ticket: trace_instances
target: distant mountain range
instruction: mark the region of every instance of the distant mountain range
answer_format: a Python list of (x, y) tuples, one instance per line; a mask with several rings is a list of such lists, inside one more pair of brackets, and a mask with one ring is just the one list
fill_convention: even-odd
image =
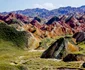
[[(11, 11), (12, 12), (14, 12), (18, 14), (22, 14), (27, 16), (34, 17), (38, 16), (44, 18), (48, 18), (53, 16), (64, 15), (68, 14), (81, 13), (85, 13), (85, 5), (84, 5), (80, 7), (73, 7), (69, 6), (65, 7), (61, 7), (57, 9), (51, 10), (50, 11), (46, 9), (35, 8), (33, 9), (27, 9), (23, 10)], [(2, 12), (2, 14), (6, 14), (11, 13), (9, 12)]]

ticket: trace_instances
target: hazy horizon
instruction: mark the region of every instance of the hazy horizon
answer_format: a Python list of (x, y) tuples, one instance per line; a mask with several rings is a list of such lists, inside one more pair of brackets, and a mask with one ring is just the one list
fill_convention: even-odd
[(69, 6), (74, 7), (79, 7), (83, 5), (85, 5), (84, 2), (85, 4), (85, 0), (78, 1), (70, 0), (72, 1), (65, 0), (61, 1), (63, 0), (51, 0), (53, 1), (46, 0), (40, 1), (42, 0), (35, 0), (37, 1), (33, 0), (28, 1), (30, 0), (0, 0), (0, 6), (1, 4), (0, 8), (0, 12), (6, 12), (20, 10), (28, 9), (37, 8), (44, 8), (50, 10), (55, 9), (61, 7), (65, 7)]

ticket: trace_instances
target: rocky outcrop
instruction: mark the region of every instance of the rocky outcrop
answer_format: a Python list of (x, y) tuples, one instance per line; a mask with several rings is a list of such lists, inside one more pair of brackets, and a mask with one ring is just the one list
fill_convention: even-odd
[[(60, 38), (58, 39), (50, 46), (49, 47), (44, 53), (43, 51), (43, 55), (42, 53), (41, 58), (54, 58), (61, 59), (65, 57), (66, 57), (66, 55), (77, 52), (79, 52), (79, 47), (71, 43), (74, 41), (70, 42), (69, 42), (67, 38)], [(74, 59), (74, 55), (72, 55), (73, 57)], [(70, 58), (72, 57), (68, 57)], [(71, 59), (67, 59), (69, 60)], [(80, 56), (79, 55), (79, 57), (80, 57)]]
[(56, 59), (63, 58), (66, 54), (70, 53), (77, 52), (80, 50), (78, 48), (70, 43), (68, 43), (68, 42), (65, 38), (61, 38), (56, 41), (44, 52), (43, 53), (41, 57), (42, 58), (58, 58)]
[[(62, 55), (60, 53), (62, 49), (63, 51), (65, 47), (64, 43), (64, 39), (62, 38), (60, 39), (55, 42), (44, 52), (43, 53), (41, 56), (41, 58), (57, 58), (59, 55), (61, 58)], [(62, 48), (61, 49), (61, 50), (58, 49)], [(58, 54), (57, 55), (57, 53), (58, 53)]]
[(85, 41), (85, 32), (78, 32), (74, 34), (73, 37), (74, 38), (75, 38), (77, 43)]
[(76, 61), (77, 61), (77, 55), (73, 54), (68, 54), (67, 56), (63, 58), (64, 63), (65, 62)]
[(53, 23), (53, 22), (60, 21), (59, 17), (54, 16), (54, 17), (49, 20), (48, 21), (46, 24), (49, 25)]
[(77, 61), (85, 61), (85, 56), (81, 54), (70, 54), (66, 55), (63, 59), (64, 62)]

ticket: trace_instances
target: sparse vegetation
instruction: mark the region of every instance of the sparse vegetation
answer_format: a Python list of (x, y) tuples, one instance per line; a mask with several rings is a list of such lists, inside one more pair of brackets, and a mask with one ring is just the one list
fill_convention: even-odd
[(17, 52), (8, 53), (6, 54), (5, 52), (0, 55), (1, 56), (3, 57), (0, 57), (0, 62), (1, 60), (0, 65), (0, 69), (3, 70), (8, 70), (6, 69), (11, 70), (41, 70), (45, 69), (50, 70), (60, 68), (79, 68), (82, 62), (83, 61), (75, 62), (70, 62), (66, 63), (62, 61), (55, 59), (41, 59), (40, 57), (42, 53), (41, 51), (19, 51), (21, 52), (15, 51)]
[(15, 45), (22, 48), (26, 46), (26, 34), (25, 36), (26, 32), (17, 31), (16, 29), (7, 25), (3, 23), (4, 24), (0, 23), (0, 39), (7, 41), (9, 41), (13, 43)]
[[(15, 45), (14, 46), (13, 42), (8, 41), (0, 40), (0, 70), (53, 70), (51, 69), (56, 70), (58, 68), (68, 68), (66, 69), (71, 68), (76, 68), (76, 70), (80, 69), (78, 68), (84, 69), (81, 67), (82, 61), (81, 61), (75, 62), (77, 61), (73, 62), (64, 62), (60, 60), (54, 59), (41, 59), (40, 57), (43, 52), (42, 50), (30, 51), (32, 50), (26, 51), (25, 51), (21, 49)], [(85, 48), (83, 44), (80, 46), (84, 49), (81, 51), (85, 51)], [(49, 42), (53, 42), (49, 40), (51, 39), (46, 39), (47, 44)]]
[[(28, 17), (21, 14), (21, 15), (16, 13), (10, 13), (6, 15), (0, 15), (0, 22), (3, 22), (1, 23), (0, 24), (0, 70), (56, 70), (59, 68), (63, 69), (63, 68), (67, 69), (72, 68), (77, 70), (81, 69), (84, 70), (82, 66), (82, 65), (85, 61), (85, 42), (79, 41), (82, 42), (77, 44), (77, 41), (74, 39), (72, 39), (72, 35), (76, 32), (80, 31), (84, 32), (85, 30), (85, 22), (84, 20), (85, 18), (83, 14), (77, 15), (77, 13), (71, 16), (68, 12), (68, 15), (63, 15), (63, 16), (60, 14), (67, 14), (68, 10), (68, 8), (72, 8), (71, 7), (67, 7), (67, 12), (65, 11), (63, 12), (64, 9), (63, 8), (59, 8), (62, 10), (55, 10), (50, 12), (50, 11), (43, 9), (37, 9), (39, 8), (32, 10), (24, 10), (27, 11), (22, 14), (31, 15), (32, 15), (36, 18), (32, 18), (32, 16), (30, 16)], [(60, 55), (64, 55), (64, 51), (62, 47), (65, 47), (65, 56), (62, 56), (60, 60), (55, 59), (53, 59), (57, 57), (54, 57), (48, 59), (40, 58), (43, 52), (49, 47), (50, 47), (52, 43), (55, 43), (51, 46), (53, 47), (55, 47), (53, 53), (55, 54), (54, 56), (57, 54), (57, 56), (60, 52)], [(63, 58), (67, 56), (69, 54), (70, 54), (76, 58), (76, 60), (69, 60), (72, 62), (64, 62)], [(64, 38), (60, 40), (60, 41), (56, 39), (62, 38), (63, 36)], [(77, 62), (77, 58), (81, 59), (79, 60)], [(31, 14), (26, 14), (26, 12), (30, 13)], [(76, 18), (76, 16), (78, 17), (80, 18)], [(80, 38), (84, 38), (79, 36)], [(61, 12), (58, 14), (56, 13)], [(42, 16), (44, 19), (41, 18)], [(66, 60), (69, 59), (68, 57)], [(19, 13), (21, 11), (17, 12)], [(47, 13), (45, 12), (46, 10), (47, 12)], [(48, 54), (50, 53), (48, 52), (47, 52)], [(38, 16), (40, 17), (35, 17)], [(84, 34), (83, 36), (85, 36)], [(59, 41), (59, 43), (57, 42)], [(84, 55), (84, 59), (83, 57)], [(76, 9), (77, 11), (77, 8)], [(41, 17), (40, 16), (41, 14)], [(49, 16), (50, 15), (52, 16)], [(52, 17), (54, 18), (51, 18)], [(64, 39), (65, 38), (65, 41)], [(55, 52), (56, 51), (58, 52)]]
[(44, 48), (42, 49), (47, 49), (55, 40), (51, 38), (47, 38), (43, 39), (40, 43), (40, 47)]

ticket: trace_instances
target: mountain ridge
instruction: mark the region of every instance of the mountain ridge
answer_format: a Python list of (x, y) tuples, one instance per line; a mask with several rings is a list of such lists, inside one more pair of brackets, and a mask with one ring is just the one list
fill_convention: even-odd
[[(85, 5), (83, 5), (79, 7), (71, 7), (71, 6), (56, 8), (58, 9), (48, 10), (44, 8), (38, 8), (28, 9), (22, 10), (10, 11), (13, 12), (14, 12), (18, 14), (22, 14), (27, 16), (34, 17), (38, 16), (44, 18), (50, 17), (56, 15), (57, 16), (61, 15), (65, 15), (72, 14), (76, 12), (77, 13), (85, 13)], [(6, 14), (11, 13), (9, 12), (1, 12), (1, 14)]]

